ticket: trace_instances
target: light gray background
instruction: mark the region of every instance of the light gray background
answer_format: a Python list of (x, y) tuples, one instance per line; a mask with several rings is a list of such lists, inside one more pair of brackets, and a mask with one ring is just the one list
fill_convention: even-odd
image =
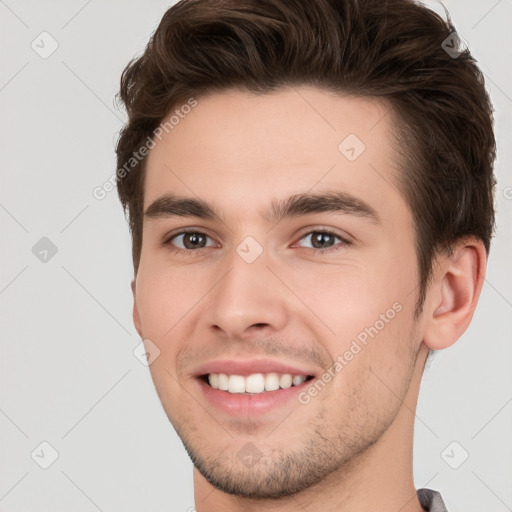
[[(0, 510), (4, 512), (75, 511), (185, 511), (193, 506), (192, 465), (160, 405), (147, 368), (131, 353), (140, 341), (131, 321), (131, 267), (129, 234), (115, 190), (100, 202), (91, 193), (115, 172), (114, 144), (126, 115), (113, 104), (121, 73), (128, 60), (142, 51), (170, 1), (40, 1), (0, 0), (0, 117), (1, 164), (0, 215), (3, 245), (0, 284), (2, 321), (0, 422), (1, 436)], [(512, 510), (512, 278), (510, 269), (512, 205), (511, 141), (512, 99), (512, 1), (447, 0), (446, 4), (458, 30), (482, 66), (495, 108), (498, 145), (497, 236), (493, 243), (486, 282), (472, 325), (455, 346), (436, 355), (424, 377), (417, 413), (414, 469), (416, 486), (440, 490), (450, 511)], [(50, 33), (60, 46), (45, 60), (30, 45), (44, 30)], [(45, 263), (39, 260), (31, 250), (42, 237), (48, 237), (59, 251)], [(46, 440), (58, 453), (58, 458), (47, 470), (38, 466), (51, 458), (51, 449), (39, 445)], [(467, 451), (469, 458), (455, 470), (464, 457)], [(440, 4), (429, 3), (440, 13)]]

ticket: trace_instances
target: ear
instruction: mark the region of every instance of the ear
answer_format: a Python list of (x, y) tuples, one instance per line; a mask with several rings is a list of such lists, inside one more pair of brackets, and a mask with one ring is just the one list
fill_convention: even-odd
[(133, 279), (131, 283), (131, 287), (134, 301), (133, 304), (133, 310), (132, 314), (134, 326), (138, 333), (141, 338), (143, 338), (142, 334), (141, 325), (136, 299), (136, 279)]
[(487, 262), (487, 254), (482, 241), (475, 239), (468, 239), (455, 246), (450, 256), (440, 261), (433, 271), (433, 277), (428, 289), (425, 312), (425, 328), (423, 341), (431, 350), (439, 350), (449, 347), (459, 339), (469, 325), (474, 313), (484, 281)]

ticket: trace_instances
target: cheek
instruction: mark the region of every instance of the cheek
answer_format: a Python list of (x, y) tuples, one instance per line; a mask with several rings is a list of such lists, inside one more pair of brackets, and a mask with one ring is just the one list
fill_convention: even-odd
[[(353, 264), (337, 268), (333, 265), (306, 269), (298, 275), (288, 275), (286, 282), (305, 305), (304, 312), (320, 330), (316, 329), (317, 333), (327, 338), (332, 337), (342, 349), (346, 343), (379, 320), (380, 316), (390, 309), (396, 301), (403, 298), (403, 293), (400, 287), (400, 280), (393, 278), (393, 273), (388, 268), (386, 272), (374, 271), (370, 266)], [(393, 309), (388, 316), (395, 317)]]
[(359, 425), (361, 429), (373, 431), (389, 424), (397, 413), (406, 394), (414, 365), (414, 331), (412, 321), (412, 312), (401, 309), (387, 324), (370, 322), (354, 336), (340, 336), (336, 347), (332, 346), (330, 351), (333, 359), (339, 363), (333, 383), (331, 396), (325, 394), (323, 407), (327, 410), (335, 403), (338, 413), (342, 412), (347, 418), (339, 418), (340, 427)]
[(136, 292), (137, 307), (141, 321), (142, 330), (145, 337), (154, 337), (157, 341), (170, 336), (175, 327), (193, 307), (197, 301), (201, 291), (196, 280), (191, 279), (191, 272), (173, 270), (154, 264), (146, 265), (141, 263), (138, 274)]
[[(337, 373), (344, 375), (337, 382), (345, 381), (341, 388), (348, 389), (356, 381), (375, 387), (376, 396), (386, 395), (385, 386), (378, 380), (380, 375), (393, 389), (400, 388), (404, 376), (410, 369), (411, 359), (417, 346), (417, 340), (413, 339), (414, 309), (417, 300), (415, 259), (389, 258), (380, 257), (380, 266), (356, 265), (337, 270), (327, 269), (295, 283), (296, 292), (318, 319), (312, 319), (318, 327), (314, 330), (334, 361), (341, 361)], [(373, 375), (372, 370), (378, 375)]]
[(182, 402), (184, 398), (180, 388), (176, 367), (177, 354), (180, 349), (179, 339), (187, 339), (183, 330), (184, 321), (193, 304), (198, 300), (194, 297), (198, 292), (193, 285), (188, 285), (183, 273), (169, 270), (155, 260), (148, 263), (141, 259), (137, 278), (136, 293), (137, 307), (141, 323), (141, 328), (144, 339), (149, 339), (159, 349), (159, 356), (149, 365), (149, 370), (158, 395), (171, 422), (176, 426), (177, 414), (185, 406)]

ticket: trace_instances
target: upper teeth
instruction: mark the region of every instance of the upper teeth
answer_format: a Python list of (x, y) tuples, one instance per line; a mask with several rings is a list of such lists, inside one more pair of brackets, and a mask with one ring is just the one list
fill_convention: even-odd
[(229, 375), (222, 373), (212, 373), (208, 375), (209, 384), (215, 389), (223, 390), (232, 393), (260, 393), (266, 391), (272, 391), (281, 388), (286, 389), (293, 385), (297, 386), (303, 383), (307, 377), (303, 375), (297, 375), (272, 373), (264, 374), (259, 373), (250, 375), (245, 377), (238, 375)]

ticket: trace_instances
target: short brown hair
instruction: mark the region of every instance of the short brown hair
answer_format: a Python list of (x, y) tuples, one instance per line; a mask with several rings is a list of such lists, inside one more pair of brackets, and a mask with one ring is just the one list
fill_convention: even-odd
[[(414, 217), (420, 282), (417, 314), (421, 309), (436, 253), (449, 250), (453, 243), (466, 236), (474, 236), (482, 240), (488, 253), (494, 229), (494, 185), (493, 165), (496, 151), (493, 129), (492, 105), (485, 89), (483, 76), (468, 49), (457, 51), (455, 29), (448, 14), (446, 21), (421, 4), (405, 0), (182, 0), (166, 12), (142, 55), (129, 63), (122, 73), (119, 96), (127, 110), (129, 120), (121, 132), (116, 148), (118, 172), (145, 142), (173, 108), (190, 98), (217, 91), (237, 89), (263, 94), (287, 86), (310, 85), (344, 94), (382, 99), (389, 105), (397, 120), (394, 129), (394, 142), (400, 162), (399, 187)], [(117, 180), (118, 193), (130, 223), (133, 263), (136, 274), (141, 256), (145, 158)]]

